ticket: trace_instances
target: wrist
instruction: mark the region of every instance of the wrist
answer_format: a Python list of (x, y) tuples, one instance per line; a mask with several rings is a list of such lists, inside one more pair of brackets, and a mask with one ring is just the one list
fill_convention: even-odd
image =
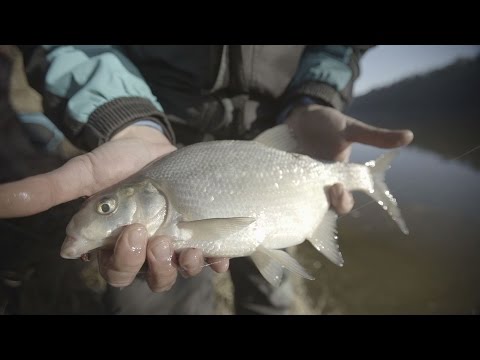
[(310, 103), (306, 104), (298, 103), (291, 110), (286, 119), (286, 123), (292, 125), (297, 124), (299, 120), (306, 116), (310, 112), (327, 109), (331, 110), (332, 108), (328, 106), (315, 103)]
[(149, 126), (137, 125), (134, 123), (121, 130), (112, 136), (111, 141), (114, 141), (122, 139), (132, 138), (141, 139), (153, 143), (163, 144), (167, 145), (171, 145), (171, 143), (161, 130)]

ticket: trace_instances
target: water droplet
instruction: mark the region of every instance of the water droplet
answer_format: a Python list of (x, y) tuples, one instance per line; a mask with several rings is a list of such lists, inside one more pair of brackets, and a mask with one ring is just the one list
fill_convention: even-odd
[(274, 185), (276, 189), (279, 189), (279, 185), (280, 184), (276, 183)]
[(210, 201), (214, 201), (215, 200), (214, 196), (211, 196)]
[(383, 206), (383, 202), (382, 201), (378, 201), (378, 204), (381, 206)]

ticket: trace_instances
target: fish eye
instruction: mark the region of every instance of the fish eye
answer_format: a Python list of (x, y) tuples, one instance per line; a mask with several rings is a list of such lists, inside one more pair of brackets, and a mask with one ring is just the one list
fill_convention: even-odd
[(116, 203), (115, 199), (109, 198), (108, 199), (104, 199), (99, 202), (97, 206), (97, 212), (100, 214), (104, 215), (112, 213), (116, 208)]

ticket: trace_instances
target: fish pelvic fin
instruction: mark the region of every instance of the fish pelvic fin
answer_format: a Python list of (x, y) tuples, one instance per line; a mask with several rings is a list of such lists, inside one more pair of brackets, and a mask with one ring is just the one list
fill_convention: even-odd
[(408, 235), (409, 231), (401, 214), (397, 201), (390, 192), (385, 181), (385, 173), (391, 166), (391, 162), (399, 155), (399, 150), (395, 150), (382, 155), (374, 161), (370, 161), (365, 164), (369, 168), (373, 181), (373, 191), (367, 192), (367, 194), (373, 198), (391, 217), (396, 222), (400, 229), (404, 234)]
[(191, 231), (194, 238), (201, 240), (210, 240), (214, 238), (225, 238), (234, 234), (246, 228), (257, 219), (250, 217), (235, 217), (233, 218), (218, 218), (204, 219), (192, 221), (182, 221), (178, 223), (179, 229), (185, 229)]
[(282, 250), (272, 249), (267, 249), (260, 245), (251, 256), (252, 260), (265, 279), (272, 285), (276, 287), (280, 286), (283, 276), (284, 268), (302, 277), (311, 280), (315, 280), (296, 260), (286, 252)]

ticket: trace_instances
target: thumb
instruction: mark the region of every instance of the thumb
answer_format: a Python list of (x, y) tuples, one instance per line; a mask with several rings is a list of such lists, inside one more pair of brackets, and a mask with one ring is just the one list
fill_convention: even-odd
[(345, 133), (345, 139), (349, 142), (356, 142), (382, 148), (394, 148), (409, 145), (412, 141), (414, 136), (411, 130), (392, 130), (371, 126), (352, 118), (348, 118)]
[(96, 183), (92, 170), (92, 165), (87, 155), (82, 155), (72, 159), (62, 166), (48, 173), (38, 175), (17, 181), (0, 185), (0, 218), (6, 218), (28, 216), (47, 210), (54, 206), (77, 198), (86, 195), (90, 195), (92, 191), (92, 185)]

